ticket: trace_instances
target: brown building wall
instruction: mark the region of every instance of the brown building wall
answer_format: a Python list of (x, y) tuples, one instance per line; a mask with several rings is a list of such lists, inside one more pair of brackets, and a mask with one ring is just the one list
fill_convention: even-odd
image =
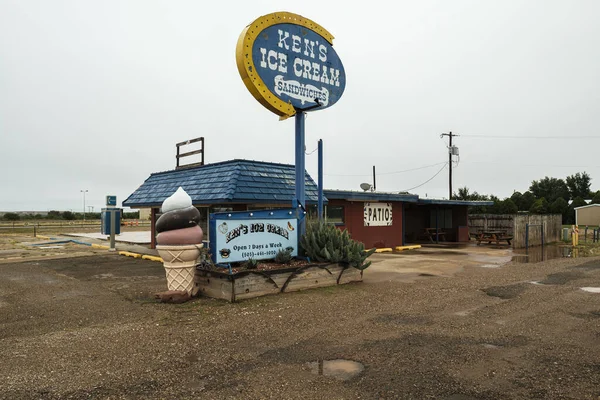
[(577, 217), (576, 219), (578, 225), (584, 225), (595, 226), (600, 224), (600, 206), (593, 206), (591, 207), (587, 207), (576, 210)]
[(341, 229), (347, 229), (353, 239), (362, 242), (366, 248), (380, 247), (393, 247), (402, 245), (402, 202), (392, 202), (392, 209), (393, 221), (391, 226), (364, 226), (364, 202), (353, 202), (342, 200), (329, 200), (329, 206), (335, 205), (344, 206), (344, 224), (336, 225)]

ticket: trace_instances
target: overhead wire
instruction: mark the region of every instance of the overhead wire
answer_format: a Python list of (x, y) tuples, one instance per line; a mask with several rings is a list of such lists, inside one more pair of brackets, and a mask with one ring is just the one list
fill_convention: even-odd
[(305, 155), (311, 155), (318, 150), (318, 147), (316, 148), (312, 151), (310, 152), (306, 152), (305, 150)]
[(529, 136), (507, 135), (479, 135), (461, 134), (460, 136), (464, 137), (479, 138), (502, 139), (561, 139), (600, 139), (600, 136)]
[[(389, 175), (394, 174), (414, 171), (424, 169), (443, 164), (447, 164), (447, 162), (439, 162), (441, 163), (437, 163), (429, 165), (413, 168), (404, 170), (388, 172), (381, 173), (377, 173), (377, 176), (384, 175)], [(372, 176), (372, 174), (325, 174), (323, 175), (330, 176), (334, 176), (355, 177), (359, 177)]]
[(407, 192), (414, 189), (418, 188), (426, 184), (432, 180), (441, 173), (443, 169), (447, 166), (447, 164), (449, 163), (445, 162), (441, 169), (437, 171), (435, 175), (434, 175), (429, 179), (421, 184), (411, 188), (400, 191), (403, 192)]

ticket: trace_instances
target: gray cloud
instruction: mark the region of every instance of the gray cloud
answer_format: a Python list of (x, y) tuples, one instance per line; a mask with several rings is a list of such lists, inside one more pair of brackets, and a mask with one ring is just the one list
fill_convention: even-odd
[[(509, 196), (513, 190), (526, 190), (532, 180), (546, 175), (560, 177), (584, 170), (600, 180), (600, 162), (595, 162), (599, 140), (552, 140), (480, 138), (467, 135), (507, 136), (598, 136), (600, 101), (600, 28), (595, 19), (600, 13), (600, 3), (593, 1), (511, 1), (500, 2), (456, 1), (407, 2), (377, 1), (357, 3), (306, 1), (288, 10), (316, 20), (335, 35), (334, 45), (345, 65), (348, 81), (343, 99), (331, 109), (310, 114), (307, 120), (307, 151), (315, 149), (318, 138), (324, 139), (326, 188), (355, 189), (370, 178), (372, 165), (378, 166), (377, 189), (393, 191), (411, 188), (431, 178), (439, 166), (398, 174), (392, 172), (443, 162), (448, 157), (440, 133), (450, 130), (466, 136), (456, 138), (462, 158), (455, 172), (454, 187), (467, 186), (480, 192)], [(101, 207), (105, 194), (116, 194), (122, 202), (150, 173), (174, 168), (175, 142), (198, 136), (205, 136), (208, 162), (239, 158), (294, 163), (294, 126), (291, 120), (281, 122), (252, 98), (240, 80), (235, 63), (235, 45), (242, 28), (258, 16), (280, 10), (281, 2), (203, 2), (111, 1), (4, 1), (0, 7), (0, 210), (82, 209), (81, 189), (88, 189), (87, 204)], [(443, 173), (414, 192), (431, 197), (447, 197), (447, 173)], [(307, 170), (316, 178), (316, 153), (307, 157)]]

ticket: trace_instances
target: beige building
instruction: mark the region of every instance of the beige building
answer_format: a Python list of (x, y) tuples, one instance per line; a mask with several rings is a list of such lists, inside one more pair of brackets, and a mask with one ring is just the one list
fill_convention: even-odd
[(152, 219), (151, 218), (151, 208), (140, 208), (139, 211), (139, 219), (144, 221)]
[(583, 206), (575, 208), (575, 215), (576, 225), (581, 225), (596, 226), (600, 225), (600, 204), (591, 204), (589, 205)]

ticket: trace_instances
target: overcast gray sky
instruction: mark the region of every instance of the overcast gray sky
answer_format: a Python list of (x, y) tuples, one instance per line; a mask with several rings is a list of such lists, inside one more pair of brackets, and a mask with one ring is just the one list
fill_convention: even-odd
[[(253, 98), (242, 83), (235, 64), (235, 44), (242, 29), (256, 17), (283, 9), (313, 19), (335, 35), (334, 45), (346, 68), (347, 84), (344, 96), (334, 107), (308, 115), (306, 126), (307, 153), (315, 149), (319, 138), (324, 139), (325, 188), (359, 190), (359, 183), (371, 181), (372, 165), (377, 165), (377, 190), (398, 191), (412, 188), (430, 179), (442, 165), (401, 173), (392, 173), (447, 161), (446, 145), (439, 135), (450, 130), (460, 135), (454, 142), (460, 149), (460, 163), (455, 170), (454, 185), (502, 197), (527, 190), (532, 180), (546, 176), (563, 177), (584, 170), (592, 176), (592, 190), (600, 189), (600, 28), (600, 0), (380, 1), (356, 2), (318, 1), (289, 2), (273, 1), (232, 2), (166, 1), (0, 0), (0, 210), (82, 210), (82, 189), (87, 189), (86, 204), (101, 208), (106, 194), (116, 194), (120, 203), (152, 173), (174, 168), (175, 143), (198, 136), (205, 136), (207, 163), (239, 158), (294, 164), (294, 119), (281, 122)], [(411, 192), (438, 198), (448, 197), (448, 175), (445, 169), (435, 179)], [(317, 152), (307, 157), (307, 171), (317, 180)], [(583, 139), (523, 139), (523, 137), (587, 136)]]

